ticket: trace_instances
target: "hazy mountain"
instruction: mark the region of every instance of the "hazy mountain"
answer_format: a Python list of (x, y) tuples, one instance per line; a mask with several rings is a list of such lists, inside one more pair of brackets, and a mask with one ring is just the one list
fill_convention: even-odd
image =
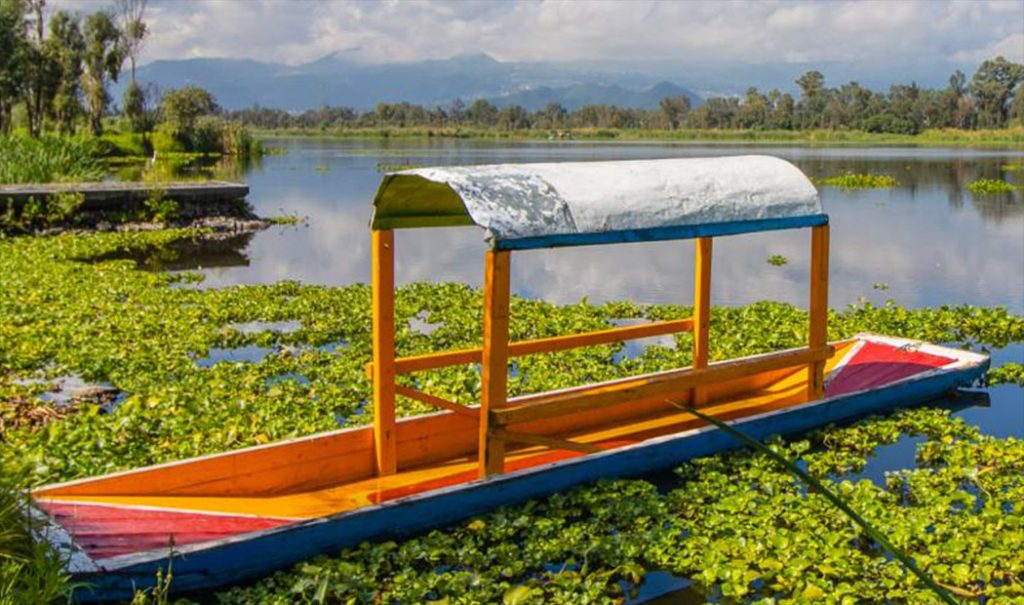
[[(501, 62), (485, 54), (462, 55), (447, 59), (405, 63), (369, 64), (353, 60), (352, 53), (338, 52), (305, 64), (293, 66), (249, 60), (219, 59), (196, 59), (152, 62), (138, 69), (140, 79), (166, 88), (195, 84), (211, 90), (224, 107), (232, 109), (257, 105), (297, 111), (329, 104), (368, 109), (383, 101), (447, 106), (454, 99), (488, 98), (500, 105), (519, 104), (533, 110), (555, 101), (571, 109), (594, 102), (636, 107), (654, 107), (663, 96), (687, 95), (695, 106), (700, 97), (743, 94), (750, 85), (765, 90), (776, 88), (796, 94), (795, 80), (810, 69), (823, 72), (830, 87), (855, 79), (868, 88), (885, 91), (891, 84), (915, 81), (922, 86), (945, 87), (952, 66), (938, 61), (894, 62), (892, 68), (903, 75), (894, 81), (872, 70), (872, 66), (849, 62), (789, 63), (767, 61), (761, 64), (690, 61), (684, 58), (667, 58), (653, 61), (547, 62)], [(959, 66), (970, 75), (976, 66)]]
[(343, 53), (336, 53), (302, 65), (292, 66), (248, 60), (218, 59), (195, 59), (154, 62), (138, 68), (140, 81), (153, 83), (164, 89), (194, 84), (210, 90), (224, 108), (233, 109), (255, 105), (292, 110), (303, 110), (328, 104), (367, 109), (379, 102), (405, 101), (428, 106), (447, 105), (457, 97), (469, 102), (476, 98), (488, 98), (500, 105), (519, 104), (534, 110), (551, 102), (559, 102), (571, 109), (591, 102), (650, 108), (665, 96), (686, 95), (697, 105), (699, 98), (686, 88), (657, 77), (621, 69), (605, 71), (593, 68), (541, 63), (502, 63), (485, 54), (466, 55), (444, 60), (434, 60), (411, 63), (367, 64), (352, 61)]

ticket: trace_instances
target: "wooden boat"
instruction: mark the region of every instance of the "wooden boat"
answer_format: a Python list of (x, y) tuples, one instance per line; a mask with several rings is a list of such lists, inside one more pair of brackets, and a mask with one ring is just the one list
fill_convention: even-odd
[[(134, 589), (154, 586), (158, 571), (173, 564), (174, 592), (202, 591), (249, 580), (314, 555), (371, 540), (399, 538), (600, 478), (643, 475), (738, 445), (731, 437), (680, 409), (681, 404), (696, 406), (756, 437), (799, 433), (818, 426), (933, 398), (976, 381), (988, 367), (987, 356), (904, 339), (864, 334), (845, 341), (826, 343), (828, 251), (828, 222), (812, 185), (794, 166), (774, 158), (750, 156), (737, 158), (488, 166), (410, 170), (386, 175), (376, 196), (373, 224), (373, 360), (367, 368), (374, 384), (374, 425), (38, 488), (32, 496), (45, 525), (40, 534), (64, 552), (74, 580), (88, 584), (75, 592), (80, 601), (129, 599)], [(697, 239), (693, 317), (528, 341), (508, 342), (511, 250), (687, 238)], [(812, 229), (808, 343), (806, 347), (711, 363), (708, 358), (712, 238), (789, 227)], [(394, 229), (476, 223), (488, 231), (482, 347), (405, 358), (394, 355)], [(681, 332), (693, 332), (693, 366), (511, 399), (505, 394), (509, 357)], [(479, 364), (483, 386), (480, 405), (463, 405), (421, 391), (395, 377), (455, 364)], [(396, 420), (395, 397), (409, 397), (443, 409), (439, 413)]]

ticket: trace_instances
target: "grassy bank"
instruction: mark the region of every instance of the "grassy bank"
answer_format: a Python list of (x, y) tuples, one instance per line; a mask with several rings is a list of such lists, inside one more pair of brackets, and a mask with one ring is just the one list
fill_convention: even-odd
[(620, 129), (574, 129), (570, 131), (530, 130), (502, 131), (468, 128), (387, 127), (383, 128), (257, 130), (253, 133), (260, 138), (299, 136), (335, 138), (441, 138), (462, 139), (539, 140), (628, 141), (754, 143), (815, 144), (906, 145), (937, 146), (993, 146), (1017, 148), (1024, 147), (1024, 127), (995, 130), (974, 130), (938, 129), (926, 130), (916, 135), (907, 135), (838, 130), (715, 130), (693, 129), (662, 130)]
[[(186, 287), (201, 275), (140, 272), (128, 255), (167, 259), (175, 254), (168, 245), (202, 236), (191, 230), (0, 239), (0, 469), (22, 487), (244, 447), (372, 421), (364, 406), (371, 388), (361, 368), (370, 357), (370, 292), (367, 286), (326, 287), (289, 282), (203, 290)], [(520, 596), (520, 602), (615, 602), (650, 570), (665, 569), (699, 579), (705, 595), (742, 595), (765, 590), (795, 599), (825, 593), (864, 595), (883, 582), (893, 599), (926, 602), (922, 588), (855, 535), (843, 518), (751, 454), (713, 457), (679, 469), (685, 480), (665, 496), (643, 481), (606, 483), (501, 512), (407, 542), (368, 545), (296, 567), (249, 588), (221, 595), (227, 603), (270, 602), (492, 602)], [(990, 439), (939, 413), (866, 423), (854, 433), (827, 433), (783, 446), (795, 457), (824, 446), (825, 454), (805, 459), (814, 471), (837, 480), (837, 488), (943, 583), (992, 596), (1024, 594), (1013, 554), (1024, 539), (1021, 507), (1003, 508), (1001, 496), (950, 515), (949, 507), (962, 500), (961, 476), (983, 466), (985, 492), (1021, 498), (1021, 441)], [(894, 305), (864, 305), (831, 312), (830, 339), (870, 331), (995, 349), (1024, 339), (1024, 319), (1000, 309), (961, 307), (910, 310)], [(481, 292), (464, 285), (419, 283), (400, 288), (396, 305), (399, 355), (470, 346), (479, 340)], [(523, 358), (508, 388), (516, 395), (685, 365), (690, 363), (690, 334), (680, 334), (674, 347), (655, 346), (619, 361), (620, 346), (602, 346)], [(806, 313), (787, 304), (760, 303), (712, 311), (713, 360), (795, 346), (806, 340)], [(691, 314), (682, 306), (622, 303), (560, 305), (516, 298), (513, 303), (511, 332), (516, 340), (604, 328), (621, 318), (670, 319)], [(901, 433), (927, 436), (917, 455), (924, 464), (889, 489), (843, 481), (835, 474), (857, 468), (876, 446), (894, 441)], [(101, 401), (81, 397), (62, 407), (39, 398), (66, 375), (109, 386), (124, 399), (114, 413), (105, 412)], [(472, 366), (428, 372), (421, 377), (436, 395), (468, 403), (479, 398), (479, 375)], [(63, 588), (45, 564), (27, 563), (4, 571), (19, 585), (42, 585), (58, 594)], [(252, 362), (203, 362), (212, 352), (246, 346), (261, 352)], [(433, 411), (416, 401), (399, 399), (402, 416)], [(410, 327), (415, 316), (438, 326), (428, 334)], [(24, 531), (9, 540), (21, 552), (29, 552)], [(296, 322), (290, 329), (250, 322)], [(1020, 368), (1003, 373), (1012, 381)]]
[(45, 137), (37, 139), (18, 136), (0, 137), (0, 184), (12, 183), (67, 182), (96, 181), (101, 179), (105, 172), (105, 165), (103, 161), (103, 146), (98, 140), (87, 138)]
[(221, 158), (231, 158), (238, 162), (250, 162), (269, 152), (247, 130), (235, 124), (222, 124), (220, 130), (208, 134), (201, 144), (188, 145), (159, 130), (151, 135), (111, 131), (99, 137), (46, 135), (39, 138), (30, 137), (23, 133), (0, 137), (0, 184), (60, 182), (85, 182), (101, 180), (115, 168), (122, 166), (146, 166), (155, 157), (161, 166), (177, 166), (182, 164)]

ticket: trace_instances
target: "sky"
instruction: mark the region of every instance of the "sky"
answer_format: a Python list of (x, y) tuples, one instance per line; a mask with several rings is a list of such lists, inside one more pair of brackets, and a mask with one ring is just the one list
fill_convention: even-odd
[[(147, 16), (153, 31), (141, 61), (203, 57), (247, 58), (291, 64), (307, 62), (340, 50), (353, 60), (372, 63), (417, 60), (483, 52), (503, 61), (736, 62), (749, 63), (858, 62), (877, 63), (927, 61), (937, 64), (974, 64), (999, 54), (1024, 63), (1024, 0), (986, 0), (742, 1), (716, 0), (662, 1), (514, 0), (502, 1), (442, 0), (431, 2), (416, 0), (350, 1), (335, 0), (150, 0)], [(51, 5), (87, 10), (110, 3), (103, 0), (51, 0)]]

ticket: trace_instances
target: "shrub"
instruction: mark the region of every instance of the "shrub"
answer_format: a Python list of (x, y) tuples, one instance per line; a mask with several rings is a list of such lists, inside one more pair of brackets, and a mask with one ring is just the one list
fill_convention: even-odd
[(259, 142), (254, 139), (249, 131), (239, 122), (233, 121), (223, 123), (222, 140), (222, 149), (225, 154), (233, 155), (242, 158), (255, 157), (263, 154), (263, 149)]
[(191, 133), (189, 140), (189, 150), (193, 152), (207, 154), (224, 152), (224, 121), (220, 118), (209, 116), (205, 116), (198, 119)]
[(153, 220), (159, 222), (165, 222), (171, 219), (177, 218), (180, 208), (178, 203), (172, 199), (166, 198), (164, 189), (153, 189), (144, 204), (148, 215)]
[(916, 124), (910, 120), (901, 118), (888, 114), (871, 116), (863, 122), (863, 130), (874, 133), (890, 133), (899, 134), (916, 135), (920, 130)]
[(188, 151), (187, 141), (183, 141), (175, 136), (173, 130), (169, 126), (162, 124), (154, 131), (152, 138), (152, 146), (157, 155), (169, 153), (182, 153)]

